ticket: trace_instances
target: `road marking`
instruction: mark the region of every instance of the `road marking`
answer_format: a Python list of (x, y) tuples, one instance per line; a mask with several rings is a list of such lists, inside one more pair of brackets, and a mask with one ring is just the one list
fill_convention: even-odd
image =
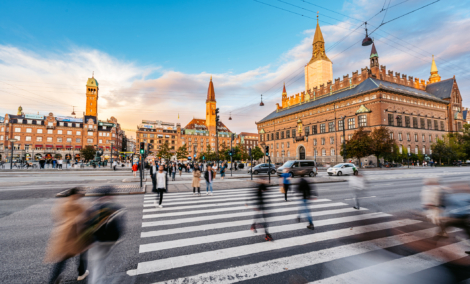
[[(265, 261), (253, 264), (239, 266), (181, 278), (159, 282), (153, 284), (183, 284), (188, 283), (199, 284), (208, 283), (227, 284), (245, 281), (284, 272), (287, 270), (293, 270), (348, 257), (355, 256), (378, 250), (401, 245), (429, 238), (435, 235), (435, 227), (429, 229), (421, 230), (377, 239), (340, 246), (312, 252)], [(136, 273), (133, 270), (127, 273)]]
[(258, 243), (248, 245), (229, 248), (168, 258), (150, 261), (142, 262), (138, 264), (137, 269), (128, 271), (128, 275), (136, 275), (167, 270), (182, 267), (210, 262), (214, 262), (231, 258), (238, 257), (287, 248), (314, 243), (327, 240), (340, 238), (368, 232), (383, 230), (398, 227), (415, 224), (421, 222), (416, 220), (404, 219), (405, 220), (394, 221), (362, 226), (357, 227), (330, 231), (316, 234), (312, 234), (307, 237), (301, 236), (283, 239), (279, 241)]
[[(232, 214), (229, 211), (245, 210), (250, 209), (246, 206), (240, 206), (236, 207), (226, 208), (221, 208), (201, 210), (190, 211), (178, 212), (173, 212), (165, 213), (164, 208), (144, 209), (144, 212), (154, 212), (161, 211), (157, 214), (151, 214), (143, 215), (143, 219), (158, 218), (171, 217), (188, 215), (205, 214), (216, 213), (223, 212), (227, 214)], [(314, 203), (332, 201), (327, 199), (317, 199), (313, 201)], [(273, 203), (268, 206), (275, 206), (290, 205), (285, 203)], [(288, 208), (291, 210), (296, 210), (296, 208)]]
[(310, 283), (319, 283), (323, 284), (334, 283), (364, 283), (364, 279), (370, 284), (373, 279), (378, 283), (385, 279), (394, 279), (393, 277), (405, 276), (411, 274), (443, 264), (443, 262), (450, 262), (468, 256), (462, 246), (463, 242), (448, 245), (413, 255), (392, 260), (349, 272), (313, 282)]
[[(167, 225), (172, 225), (184, 223), (192, 223), (202, 221), (210, 221), (219, 219), (223, 219), (240, 217), (251, 216), (256, 213), (252, 210), (247, 211), (235, 213), (231, 213), (219, 215), (200, 216), (198, 217), (186, 218), (170, 220), (166, 219), (157, 221), (145, 222), (142, 223), (142, 227), (160, 226)], [(332, 203), (309, 205), (309, 209), (316, 209), (332, 207), (344, 206), (348, 206), (350, 205), (341, 202)], [(296, 211), (299, 209), (290, 207), (266, 210), (265, 211), (266, 214), (280, 213), (283, 212)]]
[[(233, 227), (248, 225), (252, 225), (253, 221), (252, 219), (245, 220), (219, 223), (185, 227), (153, 231), (143, 232), (141, 234), (141, 238), (161, 236), (168, 235), (201, 231)], [(358, 210), (351, 208), (342, 208), (344, 209), (329, 210), (325, 210), (321, 211), (311, 212), (311, 216), (314, 217), (329, 215), (346, 213), (357, 212)], [(289, 220), (295, 220), (299, 214), (294, 214), (272, 217), (268, 217), (268, 222), (273, 222)], [(359, 216), (377, 216), (377, 218), (389, 216), (393, 216), (388, 214), (382, 213), (371, 213), (369, 214), (364, 214)], [(359, 210), (364, 211), (369, 209), (363, 208)]]
[[(140, 246), (139, 252), (141, 253), (164, 250), (183, 247), (216, 242), (238, 239), (245, 238), (249, 238), (255, 236), (248, 227), (242, 231), (240, 231), (209, 235), (184, 239), (146, 244)], [(314, 221), (315, 227), (320, 227), (329, 225), (338, 224), (357, 221), (371, 219), (388, 216), (387, 214), (369, 214), (365, 215), (352, 216)], [(302, 230), (306, 229), (305, 223), (296, 223), (293, 224), (269, 227), (269, 233), (275, 233)], [(260, 230), (264, 232), (264, 230)]]
[[(367, 197), (358, 197), (358, 199), (374, 198), (377, 196), (369, 196)], [(346, 200), (354, 200), (354, 198), (350, 199), (343, 199)]]

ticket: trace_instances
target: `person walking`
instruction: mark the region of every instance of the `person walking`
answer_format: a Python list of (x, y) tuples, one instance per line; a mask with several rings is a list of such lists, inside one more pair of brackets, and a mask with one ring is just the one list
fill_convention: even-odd
[(283, 192), (285, 196), (285, 200), (286, 202), (288, 201), (287, 196), (289, 189), (290, 185), (290, 181), (291, 177), (289, 173), (288, 174), (288, 169), (284, 169), (282, 174), (281, 175), (281, 186), (282, 188), (281, 193), (283, 190)]
[(237, 171), (237, 164), (238, 163), (234, 162), (234, 170)]
[(314, 226), (308, 205), (310, 199), (316, 199), (316, 193), (314, 197), (312, 197), (312, 195), (310, 186), (308, 183), (304, 178), (301, 178), (299, 182), (298, 189), (299, 192), (302, 196), (301, 201), (300, 199), (299, 215), (296, 220), (300, 223), (302, 215), (306, 215), (309, 223), (310, 224), (306, 227), (309, 229), (314, 230)]
[(50, 278), (48, 283), (60, 283), (61, 275), (65, 268), (67, 260), (79, 254), (78, 276), (77, 280), (80, 281), (86, 278), (90, 272), (87, 269), (86, 252), (87, 248), (92, 244), (92, 236), (84, 237), (83, 231), (78, 229), (85, 228), (84, 224), (86, 220), (84, 212), (87, 210), (79, 199), (85, 195), (76, 187), (70, 190), (68, 197), (57, 205), (54, 210), (54, 219), (56, 222), (56, 226), (51, 234), (45, 259), (46, 262), (55, 262)]
[(209, 187), (210, 189), (210, 195), (213, 195), (213, 188), (212, 184), (214, 179), (215, 179), (215, 173), (210, 165), (209, 166), (208, 164), (207, 169), (204, 174), (204, 176), (206, 183), (206, 195), (209, 195)]
[(200, 188), (201, 172), (197, 166), (195, 166), (193, 173), (192, 185), (193, 189), (193, 195), (196, 195), (196, 189), (197, 187), (198, 196), (201, 196), (200, 192)]
[[(260, 180), (258, 186), (253, 193), (251, 200), (254, 201), (253, 204), (256, 212), (253, 217), (253, 223), (251, 226), (250, 230), (257, 234), (257, 228), (259, 224), (264, 228), (265, 234), (265, 241), (274, 241), (271, 235), (268, 231), (268, 226), (267, 215), (265, 211), (264, 193), (268, 190), (265, 180)], [(248, 202), (244, 205), (248, 207)]]
[(224, 164), (222, 164), (220, 168), (220, 171), (221, 179), (224, 179), (225, 175), (226, 165)]
[(172, 163), (170, 166), (170, 171), (169, 169), (170, 173), (171, 171), (172, 181), (175, 181), (176, 172), (177, 168), (175, 163)]
[(58, 161), (58, 169), (62, 170), (63, 161), (61, 157)]
[(353, 206), (354, 209), (359, 210), (360, 210), (360, 201), (359, 201), (364, 195), (365, 190), (366, 188), (366, 184), (364, 176), (358, 172), (356, 176), (353, 175), (349, 180), (349, 187), (353, 192), (354, 197), (353, 198), (355, 202), (355, 206)]
[(114, 171), (116, 171), (117, 163), (117, 162), (115, 159), (112, 164), (112, 167)]
[[(163, 166), (159, 166), (159, 170), (156, 174), (156, 191), (153, 192), (159, 192), (159, 202), (158, 207), (162, 209), (163, 194), (167, 192), (168, 192), (168, 183), (167, 174), (168, 173), (164, 172), (164, 168)], [(154, 205), (157, 207), (156, 201), (155, 199)]]
[(183, 165), (181, 164), (178, 165), (179, 176), (181, 177), (182, 175)]
[(136, 173), (139, 167), (138, 168), (138, 163), (134, 163), (132, 166), (132, 168), (133, 176), (136, 177)]
[(157, 167), (158, 167), (155, 162), (156, 161), (152, 161), (152, 163), (150, 169), (150, 174), (152, 181), (152, 192), (156, 192), (156, 181)]

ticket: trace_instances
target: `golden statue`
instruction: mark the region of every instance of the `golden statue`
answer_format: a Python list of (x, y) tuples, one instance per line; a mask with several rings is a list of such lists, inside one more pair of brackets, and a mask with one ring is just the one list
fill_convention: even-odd
[(17, 115), (22, 115), (23, 108), (20, 106), (19, 106)]
[(301, 122), (300, 117), (297, 122), (298, 126), (298, 130), (299, 136), (301, 136), (302, 130), (302, 120)]

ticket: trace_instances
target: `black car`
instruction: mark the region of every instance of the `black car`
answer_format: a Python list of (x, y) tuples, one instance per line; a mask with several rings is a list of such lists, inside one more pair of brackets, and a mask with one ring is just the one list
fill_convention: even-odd
[(269, 167), (268, 163), (263, 163), (258, 165), (257, 165), (251, 169), (251, 167), (248, 171), (248, 173), (251, 173), (251, 170), (253, 170), (253, 174), (264, 173), (268, 173), (268, 171), (269, 169), (272, 175), (273, 173), (273, 176), (276, 172), (276, 168), (274, 164), (271, 164)]

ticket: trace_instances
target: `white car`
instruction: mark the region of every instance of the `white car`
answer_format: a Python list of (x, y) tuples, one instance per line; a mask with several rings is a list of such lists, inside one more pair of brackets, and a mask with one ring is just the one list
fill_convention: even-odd
[(329, 176), (336, 175), (340, 176), (343, 175), (348, 175), (352, 174), (353, 175), (357, 175), (358, 173), (358, 171), (355, 165), (351, 163), (341, 163), (327, 169), (327, 172)]

